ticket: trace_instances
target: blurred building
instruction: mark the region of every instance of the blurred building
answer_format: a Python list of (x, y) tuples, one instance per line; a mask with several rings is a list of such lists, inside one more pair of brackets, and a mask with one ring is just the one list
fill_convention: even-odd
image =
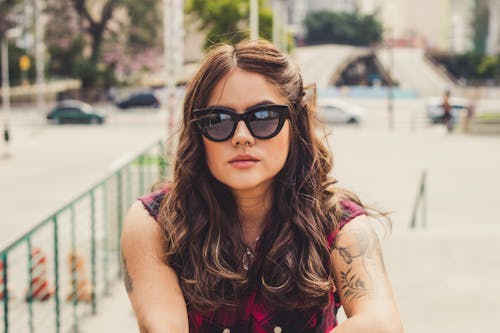
[(473, 32), (471, 23), (474, 15), (474, 0), (375, 0), (361, 0), (358, 7), (363, 14), (376, 14), (382, 22), (387, 33), (386, 38), (394, 40), (404, 45), (413, 46), (419, 46), (460, 53), (473, 49)]
[[(366, 15), (375, 15), (381, 20), (386, 34), (385, 38), (390, 39), (401, 45), (424, 47), (460, 53), (470, 50), (473, 46), (473, 35), (472, 24), (474, 12), (474, 0), (344, 0), (281, 0), (288, 2), (289, 7), (292, 14), (289, 23), (296, 25), (303, 20), (308, 13), (320, 10), (327, 10), (339, 12), (355, 12)], [(492, 45), (496, 45), (494, 40), (499, 41), (498, 34), (491, 37)], [(498, 7), (499, 0), (489, 0)], [(500, 11), (497, 7), (497, 22)]]
[(500, 0), (489, 0), (488, 4), (489, 16), (488, 26), (487, 49), (487, 53), (492, 55), (496, 55), (500, 54)]
[(324, 10), (337, 11), (354, 12), (358, 10), (358, 0), (311, 0), (307, 2), (308, 4), (308, 12), (315, 11)]

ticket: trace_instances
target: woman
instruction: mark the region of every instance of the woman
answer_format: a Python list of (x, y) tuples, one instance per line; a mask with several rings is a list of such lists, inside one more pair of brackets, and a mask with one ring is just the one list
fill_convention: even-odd
[[(245, 41), (235, 46), (221, 45), (211, 50), (198, 72), (188, 85), (184, 102), (183, 119), (176, 159), (173, 182), (159, 191), (144, 197), (131, 208), (125, 220), (122, 238), (122, 250), (126, 287), (142, 332), (331, 332), (335, 327), (335, 332), (402, 332), (399, 315), (384, 268), (379, 242), (367, 217), (367, 210), (354, 194), (335, 188), (328, 174), (333, 166), (330, 154), (316, 134), (314, 108), (308, 103), (298, 68), (270, 43)], [(337, 326), (336, 312), (341, 304), (349, 318)]]

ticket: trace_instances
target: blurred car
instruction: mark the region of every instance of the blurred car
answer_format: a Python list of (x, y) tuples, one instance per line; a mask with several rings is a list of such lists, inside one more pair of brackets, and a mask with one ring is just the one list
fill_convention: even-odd
[(333, 123), (356, 124), (360, 124), (364, 113), (364, 109), (358, 106), (350, 104), (344, 101), (338, 99), (332, 98), (323, 98), (318, 100), (317, 107), (317, 115), (319, 120), (325, 123)]
[(106, 118), (103, 114), (98, 112), (90, 105), (81, 101), (75, 100), (64, 100), (60, 102), (47, 114), (46, 119), (50, 122), (54, 122), (58, 124), (73, 123), (86, 123), (103, 124)]
[(153, 92), (142, 92), (140, 93), (136, 93), (132, 94), (117, 102), (116, 106), (122, 109), (125, 109), (133, 107), (150, 107), (157, 108), (160, 106), (160, 102)]
[[(426, 108), (426, 115), (429, 121), (433, 124), (440, 124), (444, 122), (443, 97), (432, 97), (427, 100), (425, 110)], [(449, 101), (451, 106), (451, 117), (452, 123), (457, 123), (460, 118), (461, 113), (465, 113), (468, 107), (467, 100), (462, 98), (451, 97)]]

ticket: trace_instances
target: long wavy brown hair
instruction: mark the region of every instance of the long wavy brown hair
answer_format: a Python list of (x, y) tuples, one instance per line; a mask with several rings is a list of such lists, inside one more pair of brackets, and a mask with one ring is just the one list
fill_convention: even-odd
[[(314, 107), (305, 94), (301, 75), (295, 63), (271, 44), (264, 41), (244, 41), (234, 46), (223, 44), (212, 48), (194, 78), (188, 83), (183, 110), (183, 117), (176, 157), (173, 180), (169, 185), (169, 192), (161, 204), (159, 218), (164, 238), (165, 260), (177, 273), (180, 285), (188, 306), (200, 311), (211, 311), (223, 306), (236, 306), (244, 292), (259, 285), (263, 297), (273, 306), (279, 309), (323, 308), (329, 301), (329, 292), (335, 288), (332, 278), (332, 265), (326, 236), (336, 229), (343, 212), (341, 201), (347, 199), (363, 206), (357, 196), (334, 186), (335, 180), (329, 177), (333, 162), (330, 152), (316, 131)], [(288, 100), (290, 109), (291, 141), (289, 155), (283, 168), (274, 178), (273, 199), (274, 205), (269, 213), (270, 222), (260, 240), (259, 259), (249, 271), (243, 270), (241, 258), (245, 250), (238, 218), (236, 202), (230, 190), (211, 175), (207, 165), (201, 135), (194, 123), (193, 110), (206, 107), (211, 93), (218, 82), (235, 68), (259, 74), (278, 86), (281, 92)]]

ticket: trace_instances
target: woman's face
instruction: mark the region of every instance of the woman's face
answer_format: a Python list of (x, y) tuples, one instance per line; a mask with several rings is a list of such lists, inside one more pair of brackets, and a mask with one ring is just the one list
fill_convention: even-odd
[[(237, 125), (234, 135), (224, 142), (213, 142), (203, 136), (203, 142), (206, 154), (206, 161), (211, 174), (219, 181), (227, 186), (234, 192), (259, 193), (263, 193), (269, 189), (275, 176), (283, 167), (288, 155), (290, 143), (290, 124), (287, 118), (281, 131), (275, 136), (269, 139), (256, 139), (252, 135), (244, 122), (240, 121)], [(243, 113), (248, 109), (259, 104), (288, 104), (287, 100), (280, 92), (277, 86), (267, 81), (264, 76), (237, 68), (221, 79), (210, 94), (207, 107), (218, 106), (231, 109), (238, 113)]]

